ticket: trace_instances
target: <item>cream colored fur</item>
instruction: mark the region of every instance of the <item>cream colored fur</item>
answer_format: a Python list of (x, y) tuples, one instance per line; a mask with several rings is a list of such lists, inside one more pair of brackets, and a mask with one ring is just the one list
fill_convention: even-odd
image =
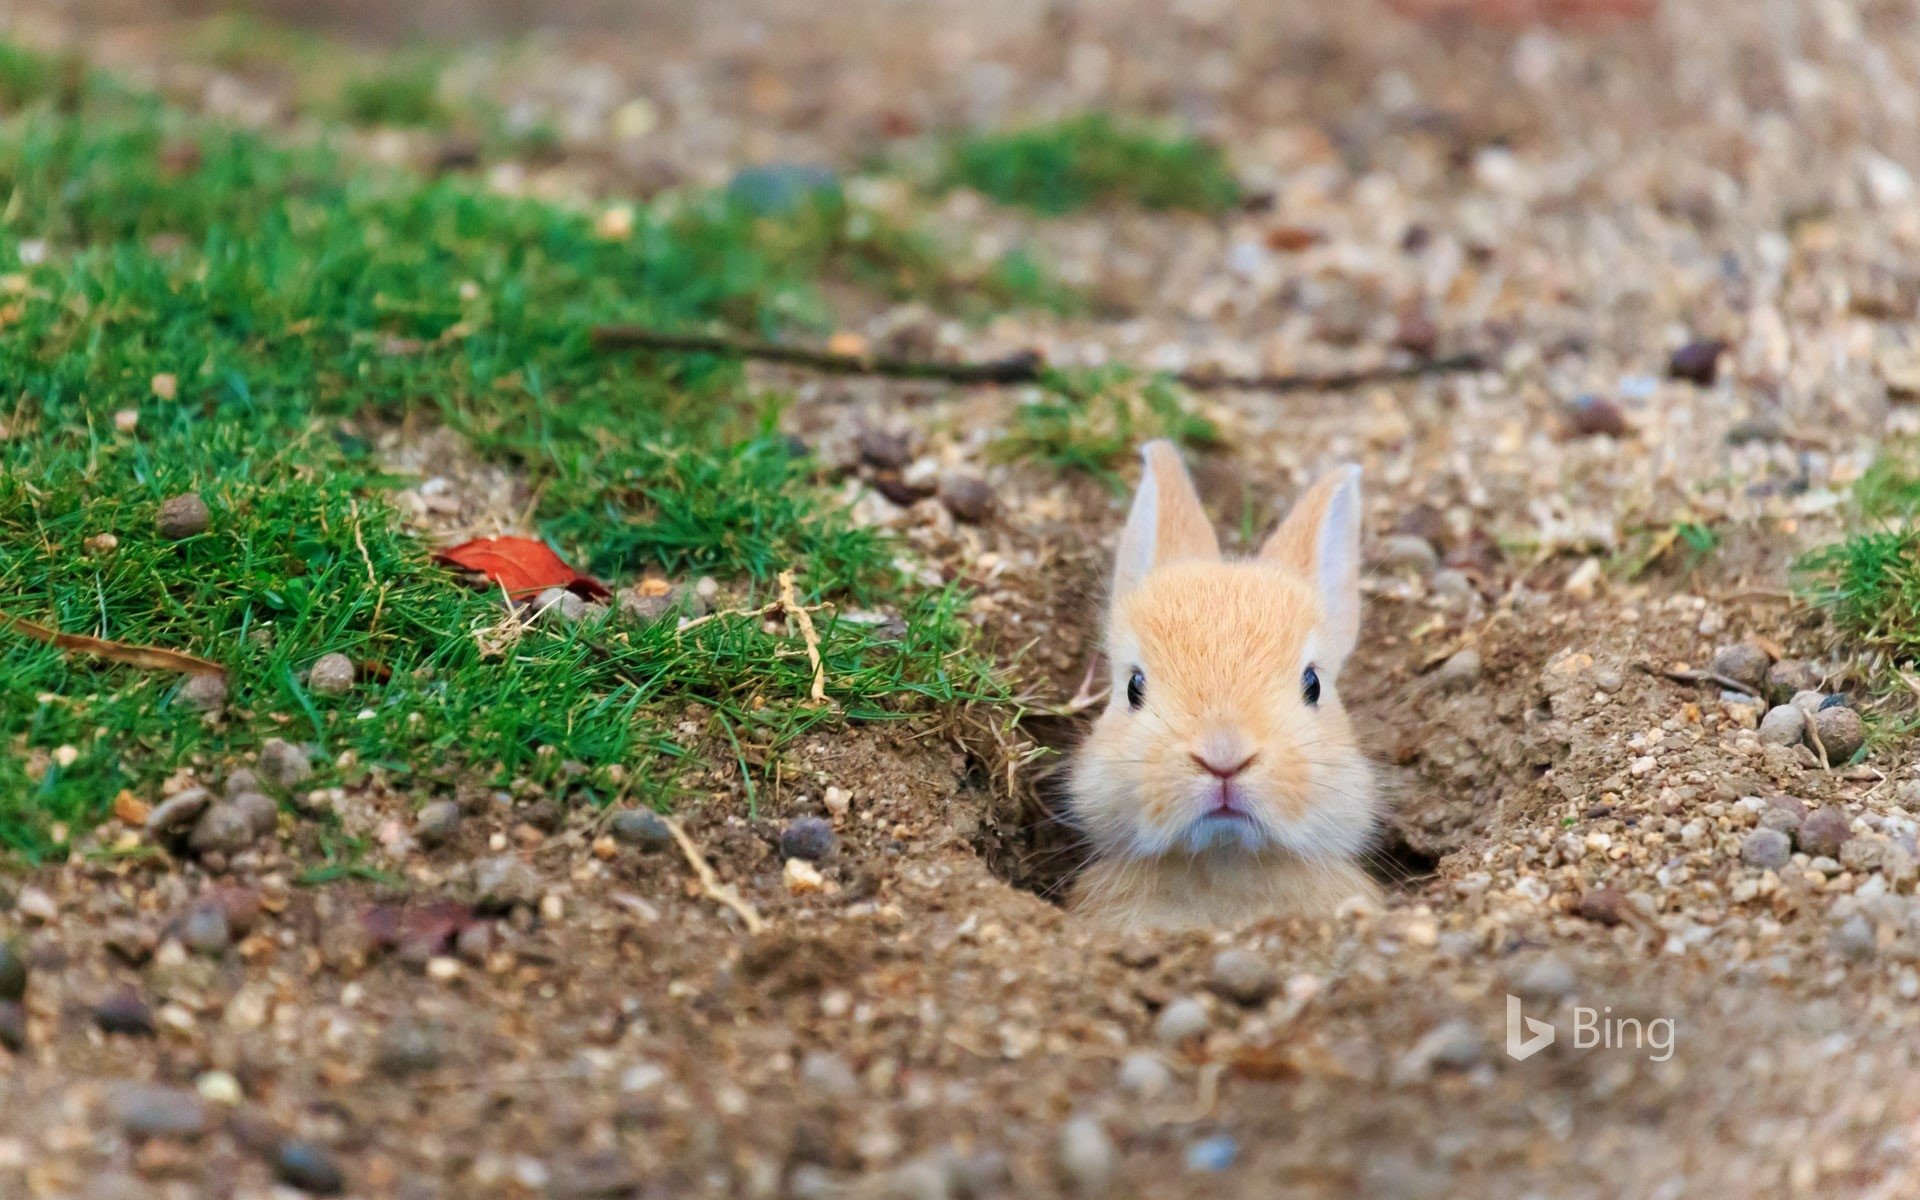
[[(1155, 442), (1144, 451), (1147, 468), (1119, 548), (1105, 638), (1112, 672), (1110, 701), (1076, 756), (1069, 776), (1070, 815), (1091, 841), (1096, 858), (1075, 885), (1075, 910), (1120, 927), (1231, 926), (1277, 916), (1327, 914), (1346, 897), (1371, 894), (1374, 886), (1355, 865), (1378, 823), (1372, 776), (1339, 698), (1339, 676), (1358, 632), (1358, 472), (1336, 471), (1307, 492), (1253, 561), (1223, 563), (1208, 520), (1175, 449)], [(1312, 666), (1321, 686), (1317, 705), (1303, 696), (1303, 671)], [(1127, 687), (1136, 669), (1144, 676), (1144, 703), (1133, 709)], [(1207, 763), (1240, 764), (1227, 783)]]

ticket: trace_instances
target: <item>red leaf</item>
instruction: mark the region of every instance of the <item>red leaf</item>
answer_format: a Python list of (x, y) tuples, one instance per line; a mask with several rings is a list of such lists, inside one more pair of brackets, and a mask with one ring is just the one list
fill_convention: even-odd
[(436, 552), (434, 560), (484, 575), (487, 579), (502, 586), (512, 598), (523, 598), (553, 587), (566, 588), (588, 599), (607, 599), (612, 594), (602, 583), (577, 572), (541, 540), (518, 537), (479, 538)]

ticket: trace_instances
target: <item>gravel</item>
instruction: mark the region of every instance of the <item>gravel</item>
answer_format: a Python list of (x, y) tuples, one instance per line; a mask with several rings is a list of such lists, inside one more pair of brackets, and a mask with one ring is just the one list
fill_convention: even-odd
[(1819, 709), (1812, 718), (1812, 731), (1825, 751), (1828, 763), (1836, 767), (1848, 763), (1865, 743), (1866, 730), (1860, 714), (1848, 706), (1830, 706)]
[(1216, 994), (1244, 1006), (1258, 1005), (1274, 994), (1278, 986), (1278, 976), (1265, 960), (1244, 949), (1234, 948), (1220, 951), (1211, 962), (1207, 984)]
[(1863, 915), (1856, 913), (1844, 919), (1831, 936), (1831, 944), (1834, 950), (1843, 957), (1855, 961), (1863, 961), (1874, 957), (1878, 950), (1877, 939), (1873, 926)]
[(1709, 663), (1711, 670), (1759, 691), (1765, 684), (1773, 660), (1766, 650), (1755, 644), (1743, 642), (1723, 646), (1716, 650)]
[(177, 541), (203, 533), (210, 527), (211, 513), (203, 499), (195, 492), (174, 496), (162, 503), (156, 516), (156, 529), (160, 536), (168, 540)]
[(1768, 797), (1759, 817), (1759, 826), (1792, 835), (1798, 832), (1805, 818), (1805, 805), (1796, 798), (1782, 795)]
[(326, 1149), (312, 1142), (289, 1139), (280, 1143), (273, 1155), (272, 1164), (275, 1175), (283, 1183), (313, 1195), (338, 1195), (346, 1190), (345, 1176)]
[(312, 773), (312, 765), (305, 749), (279, 738), (269, 738), (262, 744), (258, 757), (259, 770), (269, 783), (283, 789), (291, 789), (308, 779)]
[(313, 663), (308, 672), (307, 683), (308, 689), (315, 694), (325, 696), (337, 696), (345, 694), (352, 688), (355, 678), (355, 668), (350, 658), (344, 654), (335, 652), (323, 655)]
[(457, 834), (463, 822), (463, 812), (459, 802), (452, 800), (438, 800), (425, 805), (416, 816), (413, 833), (422, 845), (431, 848), (442, 846), (453, 839)]
[(1775, 829), (1761, 828), (1748, 833), (1743, 841), (1741, 854), (1744, 865), (1757, 869), (1777, 870), (1785, 866), (1792, 854), (1792, 842), (1787, 834)]
[(474, 866), (472, 878), (475, 904), (480, 910), (499, 912), (518, 907), (535, 907), (541, 899), (540, 880), (533, 868), (519, 858), (511, 855), (503, 855), (483, 860)]
[(258, 791), (246, 791), (233, 795), (228, 804), (243, 815), (256, 838), (270, 837), (278, 831), (279, 805), (270, 796)]
[(147, 816), (144, 827), (151, 836), (158, 838), (169, 838), (180, 834), (191, 828), (212, 801), (212, 794), (203, 788), (188, 788), (155, 806)]
[(1111, 1137), (1102, 1123), (1092, 1115), (1080, 1115), (1069, 1120), (1061, 1127), (1058, 1145), (1058, 1158), (1063, 1175), (1070, 1186), (1084, 1195), (1104, 1195), (1111, 1184), (1117, 1166), (1118, 1152)]
[(1845, 813), (1838, 809), (1829, 807), (1814, 811), (1804, 819), (1798, 832), (1799, 849), (1810, 856), (1825, 856), (1837, 858), (1843, 845), (1851, 836), (1850, 823)]
[(179, 937), (189, 950), (208, 956), (217, 956), (227, 949), (232, 939), (232, 931), (225, 909), (217, 903), (200, 901), (190, 907), (179, 922)]
[(837, 846), (837, 837), (830, 821), (823, 818), (809, 816), (794, 820), (782, 830), (779, 840), (779, 847), (782, 858), (821, 862), (833, 856)]
[(1121, 1088), (1142, 1099), (1152, 1099), (1165, 1093), (1173, 1086), (1175, 1079), (1173, 1072), (1159, 1055), (1145, 1051), (1137, 1051), (1127, 1055), (1121, 1062), (1117, 1074), (1117, 1082)]
[(188, 677), (180, 686), (175, 696), (175, 702), (188, 710), (200, 712), (216, 712), (224, 707), (228, 696), (228, 684), (224, 675), (210, 674), (195, 674)]
[(256, 836), (254, 825), (246, 813), (235, 805), (223, 802), (209, 806), (195, 824), (189, 839), (189, 847), (198, 854), (220, 853), (225, 854), (236, 853), (251, 844)]
[(1758, 726), (1758, 736), (1761, 741), (1770, 744), (1789, 747), (1801, 744), (1805, 739), (1807, 724), (1807, 715), (1800, 709), (1790, 704), (1773, 707), (1765, 715)]
[(95, 1023), (103, 1032), (133, 1036), (152, 1037), (156, 1030), (152, 1011), (142, 997), (131, 988), (121, 988), (110, 993), (92, 1007), (91, 1014)]
[(1162, 1042), (1170, 1044), (1178, 1043), (1206, 1032), (1210, 1028), (1211, 1019), (1205, 1002), (1196, 997), (1184, 997), (1173, 1000), (1163, 1008), (1154, 1022), (1155, 1036)]
[(609, 830), (614, 838), (623, 843), (648, 851), (659, 851), (674, 845), (674, 839), (667, 823), (659, 814), (647, 809), (625, 809), (616, 813), (609, 822)]

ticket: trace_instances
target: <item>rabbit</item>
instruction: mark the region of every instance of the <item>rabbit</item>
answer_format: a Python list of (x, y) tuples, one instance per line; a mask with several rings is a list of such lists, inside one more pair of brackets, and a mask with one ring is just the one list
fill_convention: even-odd
[(1355, 860), (1367, 851), (1380, 819), (1372, 770), (1360, 750), (1340, 697), (1341, 673), (1359, 634), (1359, 468), (1338, 468), (1311, 487), (1251, 561), (1223, 561), (1212, 527), (1175, 446), (1157, 440), (1142, 448), (1145, 469), (1119, 543), (1105, 628), (1105, 649), (1111, 672), (1109, 702), (1067, 768), (1067, 816), (1091, 844), (1093, 859), (1074, 883), (1069, 907), (1107, 924), (1128, 928), (1225, 927), (1286, 915), (1330, 915), (1348, 897), (1376, 898), (1376, 888)]

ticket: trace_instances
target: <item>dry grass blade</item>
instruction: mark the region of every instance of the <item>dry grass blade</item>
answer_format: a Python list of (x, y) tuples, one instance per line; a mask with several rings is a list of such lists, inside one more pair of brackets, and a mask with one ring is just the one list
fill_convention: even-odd
[(781, 604), (798, 625), (803, 638), (813, 674), (810, 695), (811, 702), (816, 705), (825, 703), (824, 669), (818, 634), (813, 624), (810, 611), (798, 602), (792, 570), (779, 573), (779, 581)]
[(165, 648), (106, 640), (84, 635), (69, 634), (0, 611), (0, 627), (9, 626), (33, 639), (73, 653), (81, 653), (147, 669), (202, 675), (225, 675), (225, 668), (214, 662)]
[(749, 933), (758, 934), (767, 928), (766, 922), (750, 904), (730, 885), (722, 883), (698, 846), (673, 817), (663, 817), (662, 819), (698, 878), (703, 893), (709, 898), (723, 905), (739, 916)]

